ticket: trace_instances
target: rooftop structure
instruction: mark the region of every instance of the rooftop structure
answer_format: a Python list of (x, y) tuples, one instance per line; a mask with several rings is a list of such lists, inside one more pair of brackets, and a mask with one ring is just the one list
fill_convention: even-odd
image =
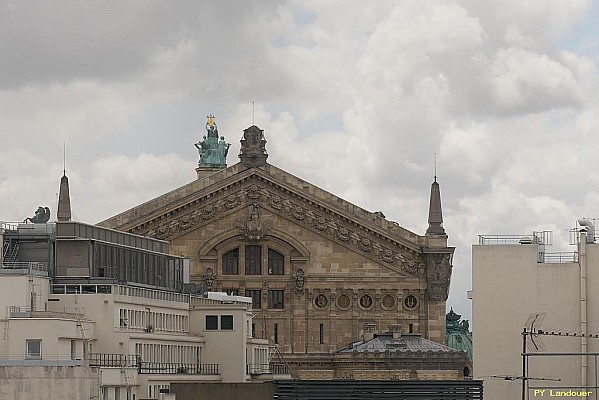
[[(592, 224), (579, 220), (574, 236), (575, 250), (567, 253), (549, 253), (545, 250), (553, 242), (550, 232), (538, 232), (531, 235), (482, 235), (478, 244), (472, 245), (472, 290), (468, 295), (472, 299), (473, 321), (473, 359), (475, 375), (485, 379), (485, 399), (500, 400), (508, 398), (532, 397), (535, 390), (554, 388), (595, 391), (599, 376), (596, 368), (599, 351), (599, 341), (592, 336), (599, 331), (599, 296), (591, 289), (599, 286), (599, 245), (595, 244)], [(523, 358), (523, 344), (527, 345)]]
[[(160, 390), (167, 388), (171, 382), (183, 381), (248, 382), (290, 376), (288, 367), (267, 340), (255, 337), (251, 298), (228, 296), (224, 293), (184, 292), (189, 280), (188, 264), (184, 258), (169, 254), (169, 242), (65, 219), (52, 223), (1, 223), (0, 231), (0, 306), (7, 311), (0, 323), (4, 335), (0, 345), (0, 371), (4, 377), (0, 382), (0, 393), (14, 393), (17, 399), (48, 397), (117, 399), (158, 398)], [(68, 376), (64, 374), (63, 367), (78, 367), (77, 372)], [(61, 193), (68, 192), (68, 181), (62, 177)]]

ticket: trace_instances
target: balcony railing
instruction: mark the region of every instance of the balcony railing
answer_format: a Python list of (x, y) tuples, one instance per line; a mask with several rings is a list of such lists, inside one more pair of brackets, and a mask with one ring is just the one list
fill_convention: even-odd
[(275, 375), (290, 375), (291, 372), (288, 366), (284, 364), (273, 363), (269, 364), (246, 364), (246, 373), (252, 375), (272, 374)]
[(140, 360), (139, 356), (131, 354), (121, 354), (99, 353), (93, 353), (88, 355), (87, 360), (89, 365), (99, 367), (134, 367), (139, 368)]
[(199, 375), (219, 375), (219, 364), (204, 364), (182, 363), (170, 363), (148, 362), (140, 362), (138, 369), (139, 374), (176, 374)]

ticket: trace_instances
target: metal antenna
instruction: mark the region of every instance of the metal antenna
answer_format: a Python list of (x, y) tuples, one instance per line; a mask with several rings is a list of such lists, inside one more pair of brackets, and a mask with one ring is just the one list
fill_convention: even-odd
[(67, 176), (66, 175), (66, 142), (63, 142), (63, 175)]
[(256, 102), (252, 101), (252, 125), (255, 125), (255, 103)]
[(437, 154), (435, 151), (434, 156), (434, 180), (436, 183), (437, 177)]

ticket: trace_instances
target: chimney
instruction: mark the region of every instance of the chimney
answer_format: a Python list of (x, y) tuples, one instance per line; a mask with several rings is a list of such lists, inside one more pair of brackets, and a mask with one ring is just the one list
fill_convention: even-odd
[(389, 331), (392, 335), (393, 339), (400, 339), (401, 337), (401, 324), (391, 324), (393, 325), (389, 325)]
[(372, 323), (364, 323), (363, 328), (363, 340), (366, 342), (374, 339), (375, 330), (376, 328), (376, 324)]

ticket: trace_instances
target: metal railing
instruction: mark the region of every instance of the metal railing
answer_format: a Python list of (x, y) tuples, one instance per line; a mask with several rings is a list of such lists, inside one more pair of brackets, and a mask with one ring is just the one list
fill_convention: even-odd
[(544, 263), (578, 263), (578, 252), (574, 251), (572, 252), (564, 252), (544, 253), (543, 260)]
[(47, 275), (49, 268), (48, 263), (38, 262), (24, 262), (10, 261), (4, 260), (2, 264), (0, 269), (0, 273), (8, 274), (13, 273), (21, 273), (25, 272), (32, 273), (41, 273)]
[(553, 242), (553, 231), (536, 231), (529, 235), (479, 235), (479, 245), (506, 245), (529, 244), (536, 244), (550, 246)]
[(270, 374), (277, 375), (290, 375), (291, 371), (287, 365), (283, 364), (278, 364), (273, 363), (269, 364), (246, 364), (246, 373), (252, 375)]
[(182, 363), (171, 363), (149, 362), (140, 362), (138, 366), (138, 373), (143, 374), (176, 374), (199, 375), (219, 375), (219, 364), (204, 364)]
[(139, 368), (140, 363), (140, 359), (138, 355), (128, 354), (95, 353), (91, 353), (93, 354), (89, 354), (86, 360), (90, 366), (101, 367), (134, 367)]

